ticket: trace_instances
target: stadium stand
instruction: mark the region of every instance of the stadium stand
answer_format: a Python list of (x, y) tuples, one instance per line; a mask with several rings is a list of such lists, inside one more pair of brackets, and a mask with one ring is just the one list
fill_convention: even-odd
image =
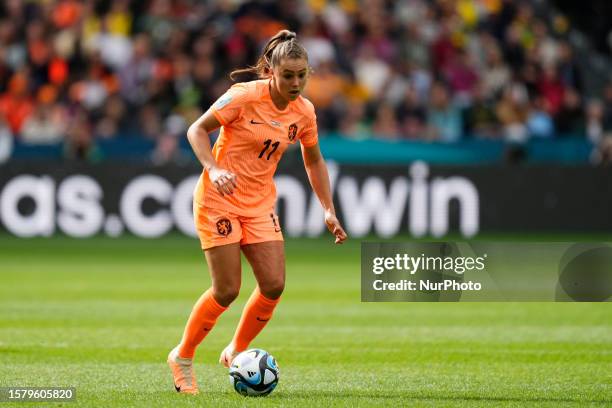
[(156, 164), (183, 162), (191, 159), (183, 137), (188, 124), (201, 114), (231, 83), (227, 74), (233, 69), (253, 63), (266, 40), (282, 27), (294, 30), (309, 52), (313, 73), (305, 93), (316, 106), (322, 143), (334, 151), (359, 157), (361, 145), (381, 152), (368, 159), (385, 160), (388, 145), (407, 153), (397, 159), (413, 160), (417, 152), (430, 151), (434, 162), (490, 162), (529, 159), (562, 162), (607, 161), (609, 147), (606, 137), (612, 130), (612, 83), (594, 82), (589, 73), (597, 71), (576, 56), (589, 41), (576, 42), (570, 19), (546, 1), (478, 0), (327, 1), (323, 0), (271, 2), (160, 0), (141, 1), (9, 0), (0, 5), (0, 160), (38, 158), (99, 160), (131, 158), (150, 161)]

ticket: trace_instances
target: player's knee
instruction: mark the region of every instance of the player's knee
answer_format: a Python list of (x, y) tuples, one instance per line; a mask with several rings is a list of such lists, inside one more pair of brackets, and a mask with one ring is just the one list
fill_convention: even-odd
[(238, 296), (240, 287), (236, 285), (230, 285), (228, 286), (220, 287), (214, 289), (214, 295), (215, 299), (220, 305), (225, 307), (230, 305)]
[(270, 299), (275, 299), (281, 296), (284, 290), (285, 286), (285, 280), (282, 278), (276, 279), (259, 286), (262, 294), (266, 297)]

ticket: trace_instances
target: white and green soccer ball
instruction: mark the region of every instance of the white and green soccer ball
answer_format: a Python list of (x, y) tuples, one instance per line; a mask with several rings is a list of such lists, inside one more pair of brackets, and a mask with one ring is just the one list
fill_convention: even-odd
[(241, 353), (234, 358), (229, 370), (229, 375), (230, 381), (235, 391), (244, 396), (265, 396), (269, 394), (274, 390), (278, 383), (280, 373), (279, 368), (274, 357), (264, 350), (258, 349), (251, 349)]

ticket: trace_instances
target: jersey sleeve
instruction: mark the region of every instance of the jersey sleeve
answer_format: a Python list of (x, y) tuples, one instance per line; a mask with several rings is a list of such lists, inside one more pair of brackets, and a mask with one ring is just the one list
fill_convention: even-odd
[(211, 107), (212, 112), (219, 122), (223, 126), (235, 121), (241, 116), (244, 105), (249, 99), (250, 95), (249, 88), (244, 84), (240, 83), (234, 85), (221, 96)]
[(318, 143), (318, 132), (317, 128), (316, 115), (314, 112), (314, 107), (310, 106), (309, 112), (308, 113), (309, 119), (301, 134), (300, 139), (300, 143), (305, 147), (312, 147)]

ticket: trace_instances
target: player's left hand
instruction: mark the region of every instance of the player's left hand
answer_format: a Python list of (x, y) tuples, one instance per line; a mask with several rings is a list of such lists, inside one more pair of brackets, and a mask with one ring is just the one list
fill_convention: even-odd
[(334, 213), (330, 211), (325, 211), (325, 223), (328, 229), (335, 237), (335, 244), (342, 244), (348, 237), (342, 226)]

